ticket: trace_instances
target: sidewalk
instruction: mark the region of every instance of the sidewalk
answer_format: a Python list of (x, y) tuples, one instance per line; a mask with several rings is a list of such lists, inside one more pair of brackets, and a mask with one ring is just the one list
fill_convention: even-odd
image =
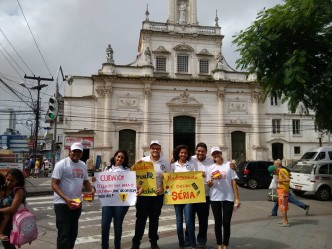
[(43, 177), (39, 178), (26, 178), (26, 185), (27, 195), (28, 197), (35, 196), (48, 195), (53, 194), (53, 190), (51, 188), (51, 178)]
[[(312, 199), (305, 199), (304, 202), (310, 205), (309, 215), (305, 216), (304, 210), (291, 204), (288, 214), (290, 227), (280, 227), (277, 221), (281, 220), (281, 215), (279, 211), (279, 217), (269, 217), (273, 204), (272, 202), (264, 201), (242, 201), (240, 209), (233, 213), (230, 243), (228, 249), (242, 248), (245, 249), (282, 249), (286, 248), (303, 249), (315, 249), (332, 248), (332, 201), (323, 202)], [(53, 193), (50, 184), (51, 178), (26, 178), (27, 182), (26, 187), (28, 192), (28, 196), (47, 195)], [(159, 231), (160, 240), (158, 242), (161, 249), (177, 249), (179, 246), (176, 231), (176, 225), (173, 221), (168, 224), (164, 231)], [(210, 209), (208, 236), (207, 249), (217, 248), (215, 242), (214, 227), (214, 223), (212, 211)], [(147, 237), (146, 230), (140, 249), (150, 249), (150, 244)], [(131, 239), (124, 239), (122, 245), (122, 249), (130, 249), (131, 245)], [(196, 234), (198, 229), (197, 225), (198, 221), (196, 219)]]
[[(313, 200), (306, 200), (305, 202), (310, 204), (311, 208), (308, 216), (305, 216), (304, 210), (292, 205), (290, 206), (289, 215), (288, 214), (290, 227), (281, 227), (277, 222), (281, 220), (281, 216), (273, 217), (268, 216), (272, 207), (272, 203), (267, 201), (250, 201), (242, 202), (241, 208), (233, 214), (231, 229), (231, 235), (230, 242), (228, 249), (242, 248), (247, 249), (283, 249), (287, 248), (302, 249), (315, 249), (332, 248), (332, 202), (320, 202)], [(160, 239), (158, 243), (161, 249), (175, 249), (179, 248), (175, 223), (173, 232), (161, 233)], [(210, 211), (209, 222), (207, 249), (212, 248), (217, 248), (215, 240), (213, 215)], [(145, 235), (140, 248), (145, 249), (150, 248), (150, 244)], [(132, 242), (127, 242), (122, 248), (129, 249)], [(198, 230), (196, 219), (196, 235)]]

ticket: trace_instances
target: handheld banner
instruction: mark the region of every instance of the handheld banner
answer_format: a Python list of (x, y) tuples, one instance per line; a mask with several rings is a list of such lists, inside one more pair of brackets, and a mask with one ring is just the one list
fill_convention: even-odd
[(205, 195), (204, 182), (203, 175), (202, 177), (203, 171), (194, 171), (196, 172), (172, 173), (164, 173), (163, 176), (164, 176), (163, 180), (165, 204), (169, 205), (170, 204), (184, 204), (195, 203), (206, 202)]
[(136, 196), (136, 177), (135, 172), (127, 171), (120, 172), (104, 172), (95, 174), (96, 179), (95, 186), (96, 190), (96, 194), (100, 200), (101, 206), (131, 206), (135, 205), (137, 197)]
[(136, 184), (141, 186), (143, 190), (141, 195), (139, 196), (156, 196), (155, 192), (157, 188), (156, 181), (156, 177), (153, 163), (151, 162), (142, 162), (144, 161), (136, 163), (129, 169), (136, 172)]

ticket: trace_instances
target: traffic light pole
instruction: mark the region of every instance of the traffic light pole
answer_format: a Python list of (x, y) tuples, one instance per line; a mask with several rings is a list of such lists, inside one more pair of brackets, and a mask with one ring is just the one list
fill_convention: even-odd
[[(57, 135), (57, 126), (58, 114), (57, 116), (53, 121), (53, 131), (52, 148), (52, 166), (51, 171), (52, 173), (55, 165), (55, 154)], [(61, 102), (60, 104), (59, 97), (59, 90), (58, 81), (59, 73), (61, 72), (63, 80), (64, 81), (66, 80), (63, 73), (62, 68), (60, 65), (59, 67), (56, 78), (56, 86), (55, 97), (58, 104), (58, 111), (62, 110), (62, 108), (60, 108)]]
[(33, 87), (30, 89), (37, 90), (37, 102), (35, 110), (35, 136), (33, 152), (33, 156), (35, 161), (36, 161), (37, 151), (38, 133), (39, 127), (39, 123), (40, 105), (40, 90), (48, 85), (44, 84), (40, 84), (41, 81), (53, 81), (53, 78), (44, 78), (32, 76), (26, 76), (25, 74), (24, 78), (27, 79), (37, 80), (38, 81), (38, 85), (34, 87)]
[[(56, 117), (53, 121), (53, 131), (52, 148), (52, 164), (51, 171), (52, 173), (55, 165), (55, 155), (57, 135), (57, 123), (58, 117)], [(59, 92), (58, 85), (58, 81), (56, 81), (56, 88), (55, 97), (58, 101), (59, 97), (58, 90)]]

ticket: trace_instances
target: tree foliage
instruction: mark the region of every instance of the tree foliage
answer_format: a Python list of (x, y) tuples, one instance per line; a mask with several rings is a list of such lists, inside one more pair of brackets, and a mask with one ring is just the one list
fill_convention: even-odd
[(265, 96), (283, 96), (283, 101), (287, 101), (291, 112), (295, 112), (299, 107), (306, 115), (311, 110), (315, 112), (317, 125), (321, 129), (332, 131), (332, 17), (332, 0), (285, 0), (283, 4), (259, 12), (255, 21), (245, 30), (236, 35), (233, 42), (237, 44), (241, 56), (237, 61), (237, 67), (246, 70), (250, 73), (255, 73)]

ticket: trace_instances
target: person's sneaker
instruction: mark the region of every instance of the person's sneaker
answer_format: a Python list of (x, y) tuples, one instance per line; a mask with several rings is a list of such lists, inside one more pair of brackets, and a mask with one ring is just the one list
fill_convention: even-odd
[(207, 247), (203, 244), (199, 244), (198, 243), (197, 248), (204, 249)]
[(276, 214), (271, 214), (268, 216), (272, 217), (276, 217), (278, 215)]
[(157, 241), (150, 241), (151, 245), (151, 249), (160, 249), (157, 243)]
[(306, 205), (305, 211), (305, 215), (308, 215), (310, 207), (310, 205)]

